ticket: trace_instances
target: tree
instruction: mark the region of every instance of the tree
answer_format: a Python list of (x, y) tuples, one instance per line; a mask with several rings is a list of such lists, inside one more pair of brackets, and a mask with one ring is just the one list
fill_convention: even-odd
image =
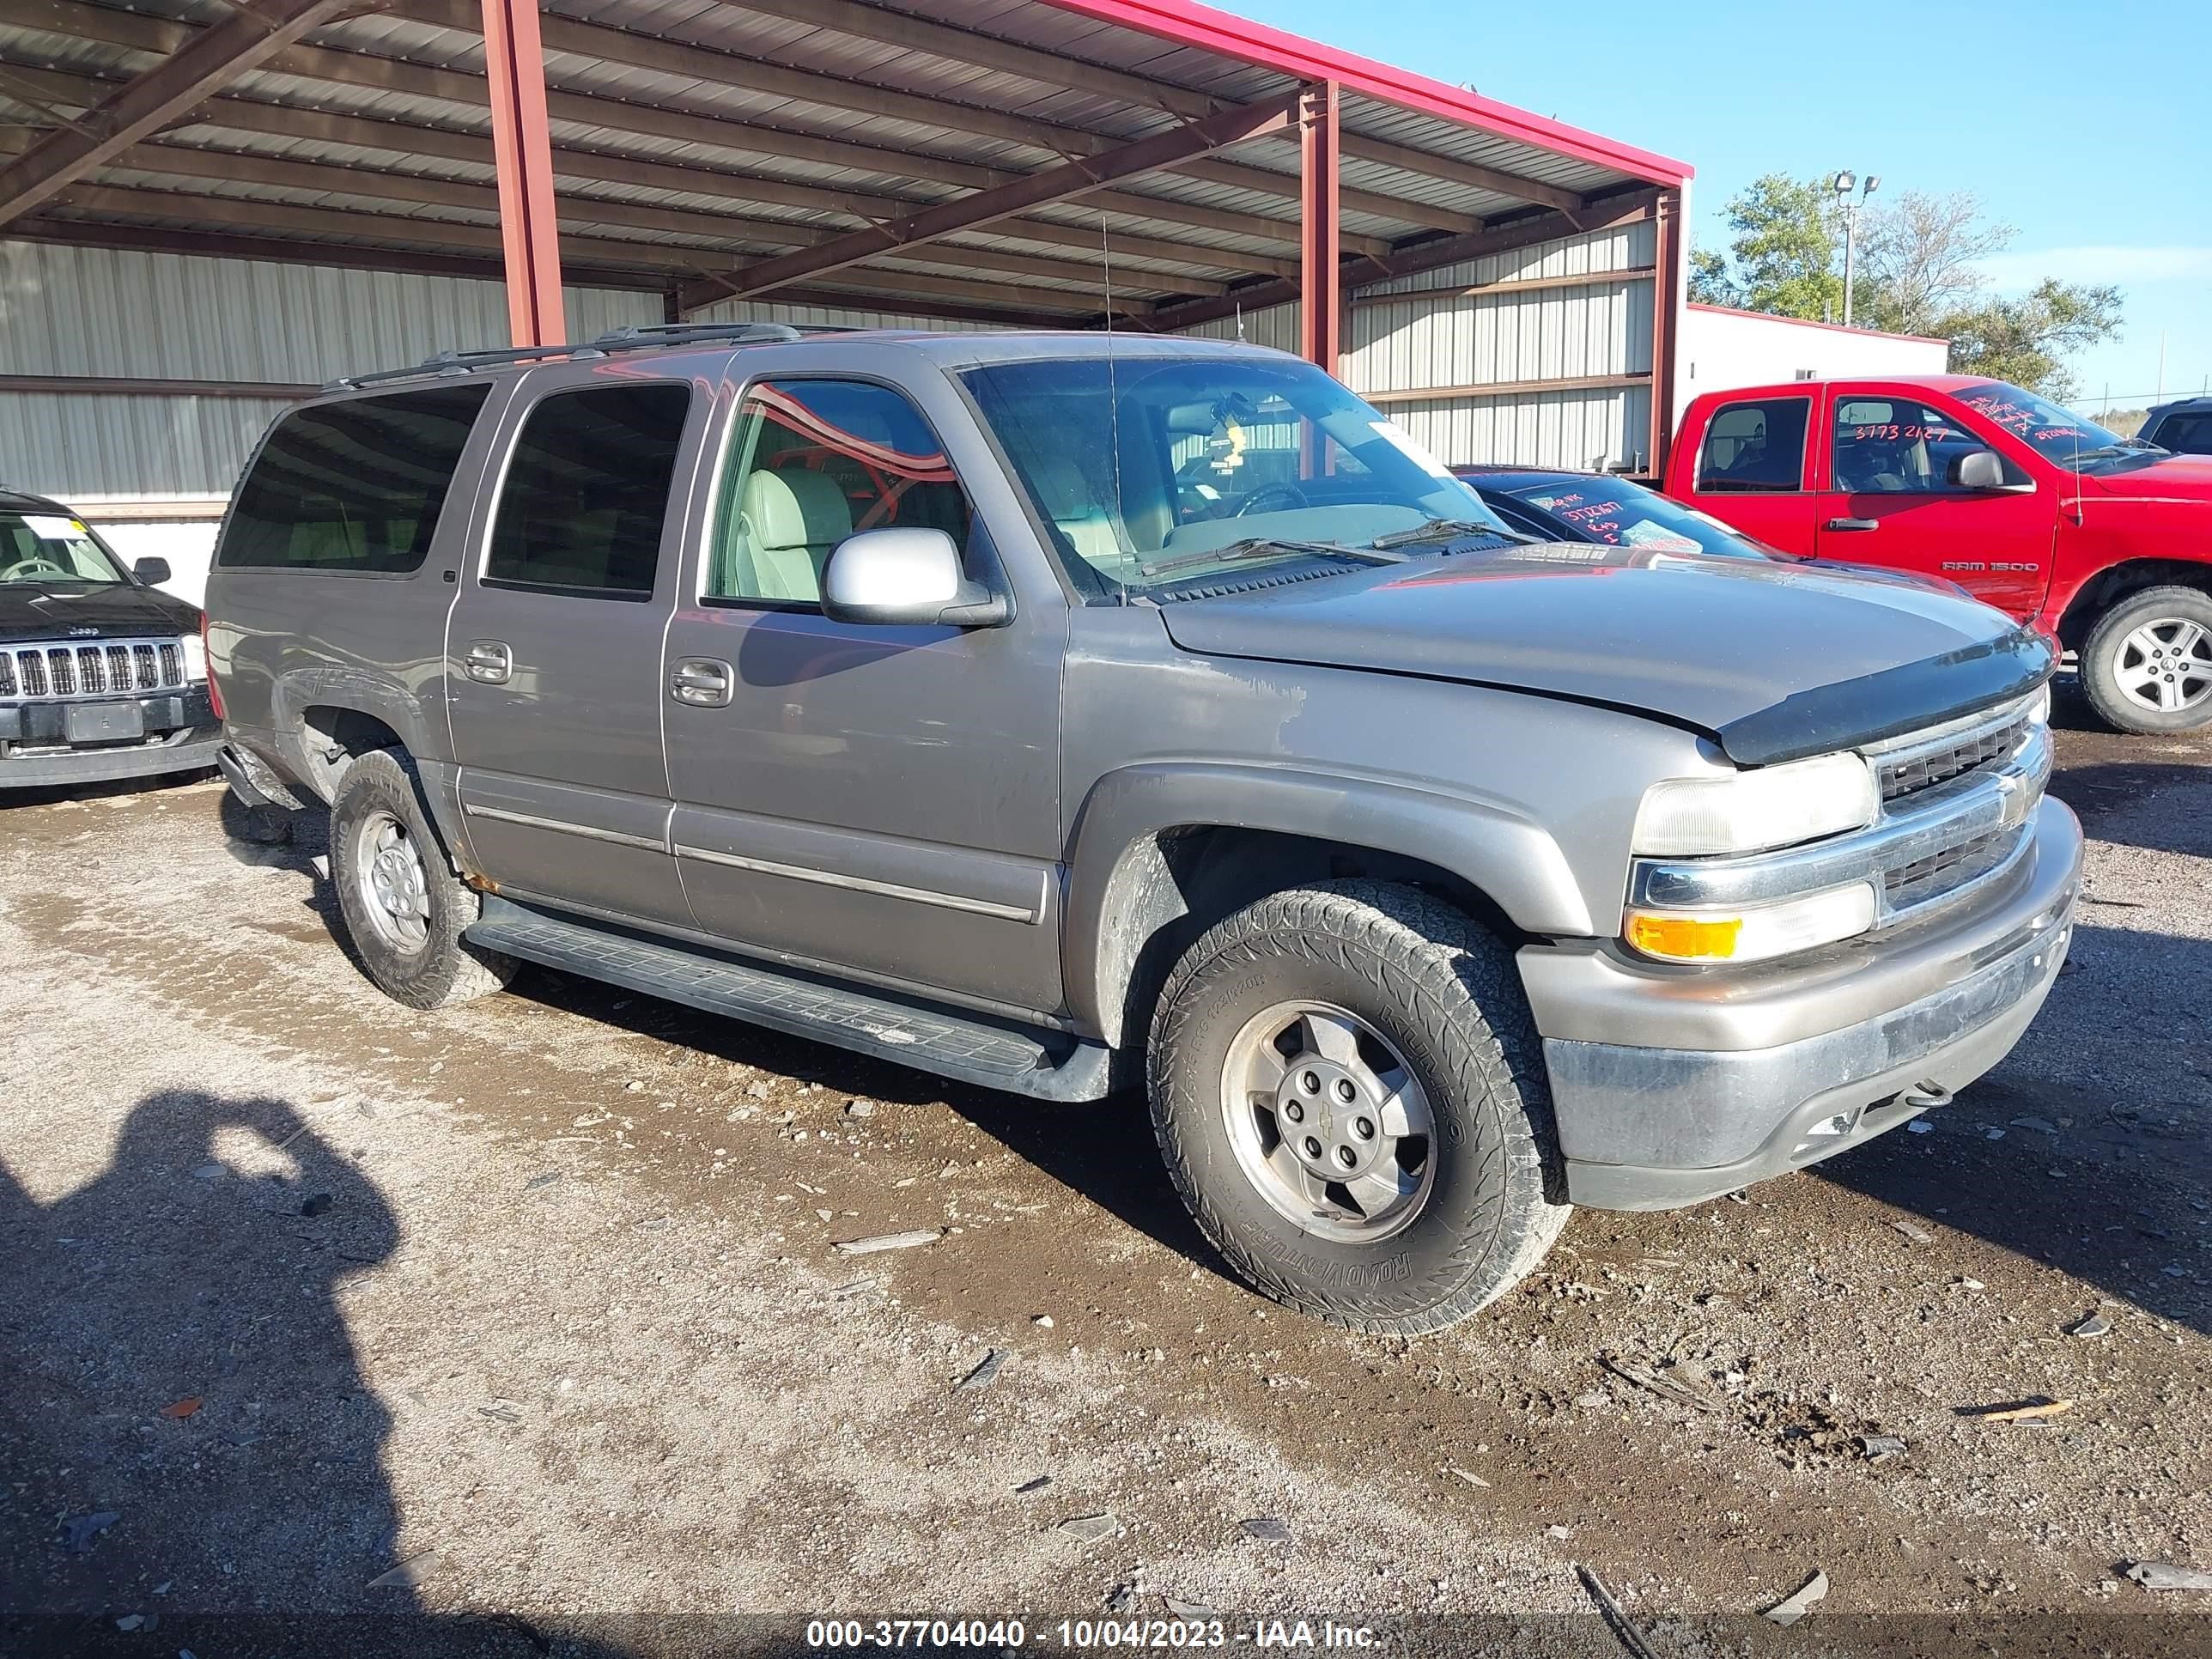
[[(1950, 339), (1952, 368), (2002, 379), (2055, 397), (2069, 396), (2074, 386), (2063, 362), (2069, 354), (2118, 334), (2124, 295), (2112, 285), (2071, 284), (2048, 278), (2026, 296), (1993, 296), (1979, 263), (2008, 246), (2017, 231), (1990, 218), (1971, 191), (1939, 196), (1908, 191), (1859, 216), (1853, 318), (1874, 327)], [(1727, 253), (1694, 248), (1690, 257), (1692, 299), (1811, 320), (1834, 321), (1842, 313), (1844, 223), (1838, 201), (1825, 179), (1799, 180), (1769, 173), (1732, 198), (1724, 213), (1733, 236)]]
[(1778, 173), (1761, 176), (1730, 202), (1725, 213), (1735, 237), (1730, 246), (1733, 284), (1745, 308), (1818, 320), (1840, 313), (1842, 298), (1840, 268), (1841, 228), (1832, 193), (1817, 181), (1796, 180)]
[(2047, 277), (2029, 294), (2016, 299), (1991, 298), (1938, 319), (1931, 331), (1951, 340), (1951, 367), (1957, 372), (1990, 376), (2034, 390), (2064, 403), (2080, 390), (2063, 360), (2067, 354), (2117, 335), (2121, 323), (2123, 296), (2118, 286), (2064, 283)]
[(1726, 257), (1711, 250), (1692, 247), (1689, 254), (1689, 298), (1692, 303), (1741, 307), (1745, 297), (1729, 276)]
[(1939, 197), (1906, 191), (1890, 205), (1863, 214), (1859, 240), (1859, 278), (1869, 325), (1897, 331), (1930, 334), (1940, 319), (1965, 311), (1981, 298), (1988, 283), (1978, 263), (2007, 247), (2017, 233), (2013, 226), (1988, 220), (1978, 198), (1966, 191)]

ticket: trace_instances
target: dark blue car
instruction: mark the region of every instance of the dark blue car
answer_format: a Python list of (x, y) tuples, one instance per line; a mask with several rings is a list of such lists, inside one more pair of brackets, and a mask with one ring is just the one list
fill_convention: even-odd
[(1584, 542), (1637, 550), (1756, 558), (1784, 556), (1705, 514), (1625, 478), (1609, 475), (1497, 466), (1455, 468), (1511, 529), (1542, 540)]

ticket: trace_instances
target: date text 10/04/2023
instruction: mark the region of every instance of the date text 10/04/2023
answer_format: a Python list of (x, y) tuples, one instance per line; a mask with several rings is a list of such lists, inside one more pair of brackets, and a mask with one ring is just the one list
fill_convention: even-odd
[[(1380, 1638), (1370, 1627), (1328, 1620), (1267, 1620), (1237, 1627), (1220, 1619), (1124, 1620), (1109, 1619), (1062, 1620), (1037, 1632), (1053, 1648), (1087, 1651), (1099, 1650), (1164, 1650), (1248, 1646), (1257, 1650), (1365, 1650), (1381, 1646)], [(831, 1652), (885, 1650), (1012, 1651), (1027, 1644), (1030, 1632), (1020, 1620), (837, 1620), (810, 1621), (805, 1636), (809, 1647)]]

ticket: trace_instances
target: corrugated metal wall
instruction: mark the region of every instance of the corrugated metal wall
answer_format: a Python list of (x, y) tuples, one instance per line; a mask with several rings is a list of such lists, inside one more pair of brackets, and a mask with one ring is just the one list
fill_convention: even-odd
[(695, 313), (690, 320), (711, 323), (757, 322), (782, 323), (796, 326), (824, 326), (863, 329), (917, 329), (951, 332), (984, 331), (993, 325), (935, 319), (920, 314), (815, 306), (790, 305), (748, 300), (713, 303)]
[[(1649, 429), (1652, 281), (1632, 273), (1654, 261), (1654, 226), (1643, 222), (1467, 263), (1354, 291), (1342, 374), (1444, 460), (1585, 467), (1641, 465)], [(498, 344), (507, 331), (503, 289), (490, 281), (0, 241), (0, 373), (314, 383), (352, 369), (410, 363), (446, 347)], [(257, 399), (0, 395), (0, 483), (70, 498), (205, 500), (227, 494), (254, 438), (282, 404)], [(983, 326), (910, 313), (732, 301), (706, 308), (701, 319), (974, 331)], [(659, 298), (647, 293), (569, 289), (566, 295), (573, 337), (661, 319)], [(1293, 302), (1201, 325), (1194, 335), (1297, 350), (1299, 308)], [(1612, 273), (1616, 280), (1489, 295), (1465, 291), (1503, 283)], [(1549, 391), (1530, 382), (1644, 376), (1641, 382)], [(1489, 383), (1520, 388), (1491, 395), (1464, 390)], [(1408, 399), (1403, 393), (1443, 389), (1451, 396)]]
[[(504, 286), (491, 281), (0, 240), (0, 373), (315, 384), (343, 373), (408, 364), (443, 349), (497, 346), (508, 337)], [(283, 404), (255, 399), (0, 394), (0, 483), (64, 497), (204, 498), (227, 495), (255, 437)], [(585, 337), (623, 325), (660, 321), (663, 304), (656, 294), (570, 288), (566, 294), (570, 331)]]
[(1249, 343), (1297, 353), (1300, 348), (1300, 306), (1294, 301), (1178, 331), (1194, 337), (1231, 341), (1242, 340)]
[[(1655, 227), (1647, 222), (1546, 243), (1353, 290), (1340, 375), (1449, 464), (1500, 462), (1573, 468), (1640, 466), (1648, 460), (1654, 284), (1646, 272), (1655, 258)], [(1298, 306), (1291, 303), (1243, 315), (1241, 338), (1285, 350), (1298, 349)], [(1618, 280), (1484, 295), (1465, 290), (1502, 283), (1617, 273)], [(1528, 382), (1645, 376), (1644, 383), (1547, 391)], [(1238, 319), (1194, 326), (1188, 333), (1218, 339), (1240, 338)], [(1514, 386), (1512, 391), (1486, 396), (1457, 390), (1487, 384)], [(1453, 397), (1408, 399), (1403, 393), (1449, 388)]]
[[(1492, 462), (1577, 468), (1642, 465), (1648, 447), (1655, 286), (1648, 272), (1656, 254), (1654, 226), (1644, 222), (1489, 257), (1358, 290), (1353, 294), (1343, 375), (1448, 464)], [(1602, 276), (1620, 273), (1610, 280), (1486, 295), (1468, 290), (1542, 279)], [(1547, 391), (1530, 382), (1642, 377), (1638, 383)], [(1407, 399), (1402, 393), (1447, 389), (1450, 397)], [(1516, 389), (1487, 395), (1465, 391), (1490, 383)]]

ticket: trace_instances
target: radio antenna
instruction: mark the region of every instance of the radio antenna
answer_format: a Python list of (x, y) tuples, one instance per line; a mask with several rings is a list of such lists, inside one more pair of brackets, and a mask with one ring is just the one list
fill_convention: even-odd
[[(1110, 521), (1117, 547), (1126, 556), (1131, 556), (1123, 518), (1121, 474), (1121, 463), (1118, 426), (1119, 410), (1115, 334), (1115, 312), (1107, 214), (1101, 212), (1102, 276), (1105, 309), (1109, 410)], [(1116, 577), (1117, 597), (1121, 604), (1127, 604), (1127, 583)]]

